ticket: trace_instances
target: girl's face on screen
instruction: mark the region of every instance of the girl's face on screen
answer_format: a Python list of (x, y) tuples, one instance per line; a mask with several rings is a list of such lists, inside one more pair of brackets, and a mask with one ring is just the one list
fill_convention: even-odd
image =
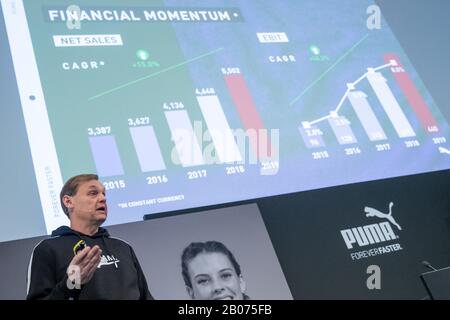
[(245, 283), (241, 276), (237, 275), (235, 270), (231, 262), (226, 255), (216, 252), (211, 253), (201, 253), (189, 262), (188, 269), (192, 285), (192, 288), (187, 288), (188, 292), (192, 299), (201, 300), (243, 300), (243, 293), (245, 290)]

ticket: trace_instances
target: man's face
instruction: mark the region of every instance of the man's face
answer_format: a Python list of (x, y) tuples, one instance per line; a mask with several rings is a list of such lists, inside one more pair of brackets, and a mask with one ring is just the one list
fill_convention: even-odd
[(65, 202), (71, 213), (71, 220), (75, 219), (81, 221), (100, 226), (107, 218), (107, 208), (105, 190), (104, 186), (97, 180), (89, 180), (91, 181), (82, 182), (79, 186), (77, 192), (74, 196), (69, 196)]
[(241, 276), (238, 276), (231, 262), (225, 254), (215, 252), (213, 253), (201, 253), (189, 262), (188, 266), (188, 270), (192, 284), (192, 288), (187, 287), (188, 292), (192, 299), (203, 300), (243, 300), (243, 293), (245, 290), (245, 283)]

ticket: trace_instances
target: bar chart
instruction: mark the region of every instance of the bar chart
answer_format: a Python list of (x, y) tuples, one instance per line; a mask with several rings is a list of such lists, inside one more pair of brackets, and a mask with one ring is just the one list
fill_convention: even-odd
[[(168, 169), (164, 159), (170, 156), (173, 163), (185, 167), (199, 166), (209, 164), (204, 158), (202, 146), (192, 124), (192, 120), (187, 109), (182, 102), (165, 103), (162, 111), (169, 130), (174, 149), (170, 155), (162, 155), (161, 143), (167, 144), (168, 140), (161, 142), (154, 126), (149, 124), (149, 116), (136, 119), (128, 119), (130, 137), (142, 173), (164, 170)], [(236, 132), (230, 125), (219, 97), (214, 88), (196, 88), (195, 97), (199, 109), (206, 125), (219, 161), (215, 164), (230, 164), (244, 161), (242, 151), (246, 152), (245, 146), (238, 146)], [(272, 156), (275, 152), (272, 148), (268, 133), (259, 114), (249, 89), (241, 72), (233, 74), (225, 74), (224, 79), (228, 93), (232, 99), (234, 107), (237, 111), (245, 132), (239, 127), (239, 133), (244, 132), (244, 138), (248, 140), (254, 155), (259, 159)], [(99, 175), (103, 177), (121, 175), (125, 174), (116, 141), (113, 135), (107, 135), (99, 137), (89, 137), (92, 155)], [(349, 139), (351, 129), (346, 125), (344, 119), (331, 119), (342, 141)], [(320, 136), (312, 137), (310, 133), (318, 131), (309, 129), (303, 133), (310, 138), (311, 147), (318, 147), (324, 144), (323, 140)], [(239, 68), (230, 68), (234, 71)]]
[[(194, 131), (193, 123), (188, 111), (182, 102), (173, 102), (164, 104), (162, 113), (170, 131), (170, 142), (166, 139), (162, 141), (157, 135), (166, 136), (157, 132), (154, 126), (150, 124), (149, 116), (135, 119), (128, 118), (128, 129), (132, 144), (142, 173), (166, 170), (168, 169), (164, 159), (169, 157), (172, 163), (186, 168), (208, 164), (204, 158), (202, 147), (198, 139), (198, 132)], [(236, 141), (235, 132), (230, 126), (218, 95), (213, 88), (195, 89), (195, 98), (198, 105), (192, 107), (198, 107), (206, 125), (218, 158), (217, 164), (228, 164), (241, 162), (243, 157)], [(96, 134), (92, 128), (89, 137), (92, 155), (98, 174), (103, 177), (116, 176), (125, 174), (115, 136), (105, 133), (110, 133), (110, 127), (105, 128), (99, 127)], [(256, 152), (258, 148), (258, 144), (263, 142), (267, 144), (267, 140), (262, 139), (258, 142), (258, 136), (250, 133), (268, 134), (264, 129), (247, 87), (242, 88), (241, 84), (245, 83), (241, 76), (236, 79), (230, 80), (230, 90), (237, 102), (236, 106), (250, 131), (249, 139)], [(174, 147), (171, 154), (162, 155), (161, 143), (165, 144), (172, 143)], [(102, 136), (95, 136), (102, 133)], [(250, 116), (246, 113), (250, 111)]]
[[(142, 173), (168, 170), (165, 160), (170, 158), (173, 164), (186, 168), (211, 164), (205, 157), (199, 134), (195, 132), (190, 114), (197, 107), (206, 126), (218, 160), (215, 164), (229, 164), (243, 162), (246, 153), (237, 142), (236, 129), (245, 130), (245, 137), (249, 140), (250, 149), (259, 159), (273, 153), (271, 142), (266, 128), (245, 78), (238, 67), (221, 68), (226, 91), (220, 94), (228, 94), (232, 104), (224, 106), (215, 88), (196, 88), (192, 95), (197, 103), (186, 108), (181, 102), (165, 104), (162, 113), (170, 131), (170, 141), (173, 145), (172, 153), (163, 155), (161, 146), (168, 143), (164, 134), (159, 134), (153, 125), (148, 122), (129, 125), (128, 132)], [(369, 67), (365, 73), (354, 82), (346, 84), (347, 89), (336, 108), (323, 117), (310, 121), (302, 121), (297, 129), (305, 146), (309, 149), (326, 148), (328, 143), (325, 138), (325, 130), (329, 131), (339, 145), (348, 146), (359, 143), (365, 138), (372, 142), (379, 143), (389, 139), (386, 130), (387, 124), (380, 121), (380, 109), (384, 113), (398, 137), (402, 139), (413, 138), (417, 135), (411, 123), (411, 114), (407, 115), (406, 109), (409, 105), (427, 133), (434, 133), (440, 130), (427, 104), (405, 70), (399, 58), (393, 54), (388, 54), (383, 56), (385, 64), (375, 68)], [(125, 174), (115, 136), (111, 134), (88, 137), (94, 162), (100, 176), (116, 176)], [(348, 107), (355, 115), (366, 136), (359, 137), (360, 131), (354, 132), (354, 124), (342, 112), (343, 107)], [(240, 119), (241, 128), (231, 128), (225, 109), (233, 107)], [(394, 81), (389, 81), (381, 72), (386, 69), (391, 71)], [(396, 95), (403, 93), (408, 102), (408, 106)], [(356, 88), (363, 80), (367, 80), (366, 88)], [(326, 120), (328, 129), (319, 125)], [(401, 91), (391, 89), (397, 84)]]
[[(310, 121), (303, 121), (298, 128), (302, 139), (307, 148), (315, 148), (326, 147), (322, 138), (323, 133), (317, 125), (326, 119), (339, 144), (350, 144), (358, 142), (352, 129), (350, 121), (339, 113), (347, 100), (362, 126), (369, 140), (373, 142), (383, 141), (388, 139), (386, 132), (374, 110), (373, 100), (369, 103), (369, 96), (376, 97), (378, 103), (388, 118), (399, 138), (413, 138), (418, 136), (406, 114), (406, 108), (411, 107), (426, 133), (436, 133), (440, 131), (436, 121), (431, 112), (429, 107), (406, 71), (398, 57), (394, 54), (385, 54), (384, 59), (385, 64), (375, 68), (368, 67), (365, 73), (353, 83), (347, 83), (347, 89), (336, 108), (327, 115), (318, 119)], [(409, 105), (400, 105), (400, 97), (396, 97), (391, 87), (397, 84)], [(389, 68), (396, 81), (390, 84), (380, 71)], [(371, 91), (363, 91), (355, 87), (364, 80), (368, 81)]]
[[(85, 35), (120, 35), (122, 45), (56, 47), (48, 41), (39, 45), (39, 41), (61, 33), (61, 24), (43, 21), (41, 1), (28, 1), (20, 23), (9, 26), (13, 35), (19, 26), (31, 26), (13, 48), (15, 57), (22, 57), (21, 43), (28, 43), (30, 58), (16, 60), (18, 79), (30, 80), (28, 61), (36, 71), (32, 79), (40, 79), (31, 87), (20, 85), (29, 130), (29, 142), (40, 158), (33, 157), (37, 170), (59, 181), (83, 172), (98, 173), (107, 190), (111, 210), (110, 221), (120, 223), (138, 220), (145, 214), (172, 211), (373, 180), (445, 169), (449, 169), (450, 131), (447, 120), (388, 25), (379, 30), (368, 31), (366, 10), (373, 0), (291, 1), (287, 7), (267, 0), (263, 6), (253, 1), (232, 1), (223, 5), (224, 9), (239, 13), (240, 20), (222, 21), (185, 20), (182, 11), (191, 16), (205, 5), (199, 0), (192, 0), (187, 7), (180, 2), (180, 21), (100, 21), (84, 24)], [(41, 180), (40, 194), (48, 195), (56, 192)], [(47, 112), (48, 121), (35, 117), (36, 105)], [(309, 14), (299, 19), (298, 12), (316, 12), (317, 16)], [(56, 199), (44, 195), (41, 200), (50, 203)], [(67, 39), (78, 41), (77, 35), (66, 34)], [(28, 12), (36, 17), (27, 22)], [(47, 160), (41, 155), (58, 155)], [(164, 4), (170, 9), (172, 0)]]

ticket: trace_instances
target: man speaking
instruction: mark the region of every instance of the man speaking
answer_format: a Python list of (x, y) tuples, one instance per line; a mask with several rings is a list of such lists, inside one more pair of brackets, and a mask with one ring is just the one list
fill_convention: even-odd
[(86, 299), (153, 299), (148, 289), (147, 283), (138, 261), (131, 246), (122, 240), (111, 237), (106, 229), (100, 227), (107, 217), (108, 212), (104, 187), (100, 182), (96, 174), (82, 174), (71, 178), (66, 182), (61, 191), (60, 196), (61, 205), (70, 222), (70, 227), (62, 226), (52, 232), (51, 237), (40, 242), (34, 249), (32, 253), (28, 270), (27, 287), (27, 299), (67, 299), (71, 300)]

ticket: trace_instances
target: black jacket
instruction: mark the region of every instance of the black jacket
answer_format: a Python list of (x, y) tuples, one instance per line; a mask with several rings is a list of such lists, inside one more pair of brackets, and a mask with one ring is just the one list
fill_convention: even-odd
[[(34, 248), (28, 269), (27, 288), (27, 299), (153, 299), (148, 289), (145, 277), (133, 250), (131, 246), (122, 240), (110, 237), (106, 229), (100, 227), (96, 235), (90, 236), (79, 233), (65, 226), (63, 226), (52, 232), (51, 238), (43, 240)], [(102, 251), (101, 261), (91, 280), (79, 289), (74, 288), (70, 281), (68, 286), (67, 268), (74, 256), (73, 247), (80, 239), (84, 240), (88, 246), (98, 245)]]

